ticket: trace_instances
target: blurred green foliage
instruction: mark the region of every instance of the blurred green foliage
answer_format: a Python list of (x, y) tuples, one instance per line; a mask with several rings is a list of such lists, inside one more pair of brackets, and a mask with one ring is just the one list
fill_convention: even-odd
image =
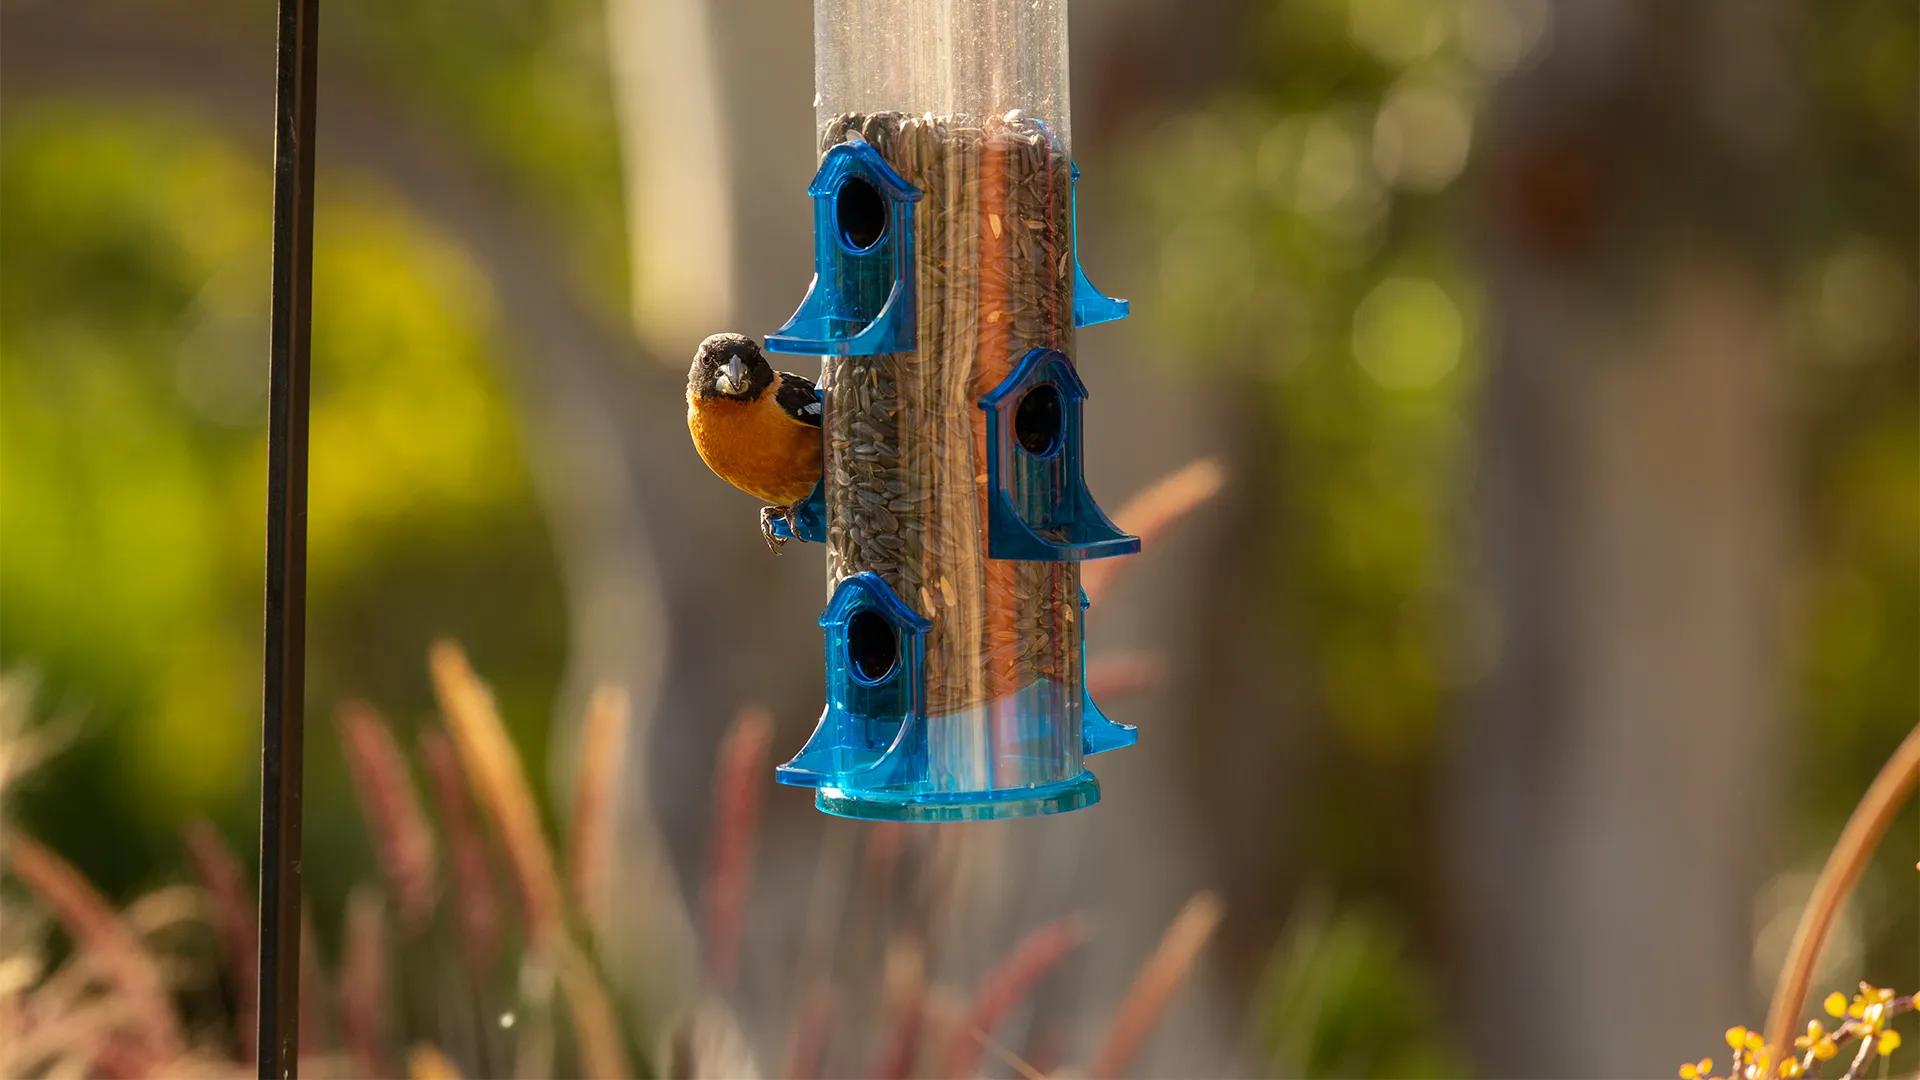
[(508, 177), (516, 194), (562, 227), (555, 238), (577, 269), (571, 284), (615, 313), (624, 312), (627, 274), (620, 152), (604, 31), (606, 20), (601, 0), (472, 0), (456, 4), (416, 0), (368, 6), (344, 5), (329, 10), (323, 26), (329, 46), (380, 73), (398, 98)]
[[(32, 779), (11, 811), (116, 894), (178, 864), (172, 837), (188, 817), (216, 815), (237, 839), (253, 836), (260, 684), (268, 183), (264, 160), (177, 115), (69, 105), (10, 111), (0, 176), (0, 485), (7, 507), (0, 519), (0, 665), (39, 671), (47, 707), (79, 715), (88, 738)], [(462, 637), (497, 679), (508, 714), (535, 721), (521, 745), (540, 775), (547, 696), (556, 681), (564, 634), (552, 553), (531, 497), (518, 421), (499, 378), (492, 298), (466, 257), (368, 182), (326, 174), (317, 225), (310, 521), (310, 842), (315, 852), (363, 865), (329, 729), (330, 707), (349, 695), (416, 712), (427, 707), (423, 648), (440, 633)], [(315, 882), (327, 900), (351, 877)]]
[[(1232, 363), (1266, 390), (1277, 453), (1259, 483), (1280, 508), (1266, 557), (1247, 564), (1303, 659), (1316, 714), (1334, 731), (1324, 787), (1302, 795), (1306, 804), (1339, 810), (1308, 815), (1301, 861), (1338, 881), (1340, 899), (1372, 898), (1371, 915), (1298, 925), (1279, 957), (1258, 1017), (1276, 1066), (1294, 1075), (1440, 1075), (1454, 1070), (1439, 1011), (1395, 996), (1425, 981), (1421, 944), (1404, 940), (1428, 894), (1423, 833), (1403, 827), (1428, 805), (1438, 736), (1459, 688), (1477, 675), (1469, 598), (1471, 417), (1481, 363), (1478, 285), (1461, 245), (1455, 184), (1466, 166), (1475, 115), (1492, 80), (1538, 45), (1545, 27), (1513, 21), (1496, 5), (1300, 0), (1254, 8), (1244, 79), (1211, 103), (1168, 119), (1129, 169), (1165, 238), (1157, 292), (1141, 309), (1164, 351), (1187, 364)], [(1368, 1039), (1374, 1024), (1392, 1027), (1393, 1046)]]
[(1304, 898), (1278, 943), (1257, 998), (1268, 1054), (1266, 1075), (1289, 1077), (1456, 1077), (1470, 1074), (1465, 1064), (1438, 1034), (1447, 1020), (1435, 988), (1410, 960), (1400, 918), (1364, 906), (1336, 913), (1325, 894)]
[[(1552, 41), (1551, 11), (1546, 3), (1412, 0), (1298, 0), (1252, 7), (1236, 78), (1210, 101), (1167, 118), (1138, 149), (1127, 172), (1165, 244), (1157, 286), (1140, 308), (1163, 353), (1186, 365), (1235, 365), (1267, 390), (1275, 473), (1258, 479), (1280, 509), (1264, 572), (1263, 592), (1303, 655), (1315, 710), (1337, 734), (1338, 779), (1302, 801), (1338, 811), (1311, 815), (1304, 863), (1332, 876), (1343, 899), (1369, 898), (1370, 915), (1328, 923), (1284, 947), (1260, 1016), (1278, 1067), (1304, 1075), (1415, 1074), (1446, 1069), (1431, 1010), (1392, 1013), (1413, 1058), (1394, 1063), (1356, 1058), (1373, 986), (1423, 982), (1423, 942), (1400, 945), (1406, 927), (1430, 925), (1427, 833), (1403, 826), (1425, 812), (1442, 724), (1486, 664), (1473, 583), (1473, 428), (1483, 362), (1478, 269), (1463, 243), (1472, 211), (1460, 193), (1480, 110), (1495, 81)], [(1793, 516), (1802, 536), (1792, 646), (1803, 657), (1789, 785), (1797, 805), (1791, 856), (1816, 866), (1873, 773), (1920, 712), (1913, 660), (1920, 655), (1920, 432), (1916, 427), (1914, 75), (1920, 18), (1911, 4), (1871, 3), (1807, 8), (1790, 75), (1809, 97), (1796, 155), (1808, 193), (1786, 235), (1792, 331), (1792, 453), (1800, 466)], [(1911, 898), (1914, 841), (1891, 840), (1861, 900), (1875, 915), (1862, 949), (1875, 965), (1858, 976), (1896, 982), (1920, 935)], [(1326, 1003), (1309, 1024), (1303, 1002)]]
[[(1466, 412), (1476, 383), (1478, 292), (1446, 221), (1447, 189), (1464, 166), (1473, 116), (1488, 74), (1468, 57), (1453, 5), (1361, 5), (1307, 0), (1263, 9), (1252, 69), (1261, 73), (1214, 104), (1168, 120), (1131, 169), (1165, 232), (1164, 256), (1148, 324), (1171, 356), (1239, 362), (1271, 390), (1285, 446), (1274, 483), (1291, 525), (1272, 564), (1285, 567), (1286, 589), (1274, 592), (1293, 624), (1315, 628), (1306, 647), (1329, 718), (1357, 751), (1382, 763), (1414, 759), (1429, 746), (1459, 660), (1442, 646), (1458, 616), (1452, 592), (1462, 559), (1456, 513), (1470, 446)], [(1403, 137), (1384, 135), (1409, 114), (1418, 120)]]

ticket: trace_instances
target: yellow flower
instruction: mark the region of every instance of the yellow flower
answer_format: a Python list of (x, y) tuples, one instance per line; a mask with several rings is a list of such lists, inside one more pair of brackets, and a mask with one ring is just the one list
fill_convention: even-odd
[(1682, 1080), (1700, 1080), (1700, 1074), (1696, 1065), (1691, 1063), (1681, 1065), (1677, 1073)]
[(1779, 1071), (1781, 1077), (1785, 1080), (1793, 1080), (1802, 1075), (1803, 1069), (1799, 1061), (1792, 1058), (1782, 1060)]
[(1836, 991), (1829, 994), (1824, 1001), (1824, 1009), (1831, 1017), (1839, 1018), (1847, 1014), (1848, 999), (1840, 992)]
[(1901, 1045), (1901, 1038), (1898, 1032), (1893, 1030), (1887, 1030), (1880, 1033), (1877, 1042), (1877, 1051), (1882, 1056), (1888, 1056)]
[(1746, 1049), (1751, 1052), (1760, 1053), (1765, 1047), (1765, 1041), (1762, 1035), (1756, 1031), (1750, 1031), (1746, 1033), (1745, 1043)]
[(1730, 1048), (1737, 1052), (1741, 1050), (1746, 1042), (1748, 1031), (1744, 1026), (1734, 1026), (1726, 1030), (1724, 1037), (1727, 1044)]
[(1813, 1045), (1812, 1050), (1814, 1056), (1817, 1060), (1824, 1061), (1832, 1060), (1838, 1053), (1838, 1045), (1830, 1036), (1820, 1040)]
[(1794, 1043), (1795, 1047), (1802, 1050), (1808, 1049), (1825, 1035), (1824, 1026), (1818, 1019), (1808, 1021), (1806, 1034), (1795, 1038)]

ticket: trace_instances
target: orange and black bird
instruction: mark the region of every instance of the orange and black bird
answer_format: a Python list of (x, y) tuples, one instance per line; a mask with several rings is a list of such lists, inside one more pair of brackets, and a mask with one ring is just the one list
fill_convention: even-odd
[(690, 369), (687, 391), (689, 429), (698, 454), (713, 472), (736, 487), (768, 503), (761, 511), (761, 528), (770, 549), (776, 552), (784, 541), (773, 532), (773, 520), (784, 517), (792, 525), (792, 507), (808, 498), (821, 477), (823, 401), (813, 382), (801, 376), (774, 370), (752, 338), (725, 332), (708, 337), (699, 346)]

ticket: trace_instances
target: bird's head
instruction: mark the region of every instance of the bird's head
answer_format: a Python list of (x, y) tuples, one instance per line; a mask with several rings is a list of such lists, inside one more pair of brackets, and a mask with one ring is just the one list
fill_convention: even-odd
[(689, 396), (696, 398), (723, 398), (745, 401), (755, 400), (774, 382), (775, 373), (754, 339), (739, 334), (723, 333), (708, 337), (700, 344), (689, 373)]

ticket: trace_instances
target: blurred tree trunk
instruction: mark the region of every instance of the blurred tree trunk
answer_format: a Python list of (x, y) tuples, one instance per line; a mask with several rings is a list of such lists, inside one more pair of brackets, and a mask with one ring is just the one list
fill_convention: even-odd
[[(682, 338), (705, 336), (701, 329), (732, 313), (735, 233), (728, 202), (734, 188), (715, 72), (716, 48), (705, 4), (695, 0), (609, 0), (606, 7), (610, 58), (618, 112), (625, 131), (621, 140), (627, 206), (632, 318), (641, 339), (667, 356), (683, 351), (666, 347)], [(658, 107), (671, 100), (673, 110)]]
[(1784, 685), (1778, 636), (1787, 526), (1779, 392), (1786, 361), (1766, 247), (1790, 212), (1791, 188), (1779, 173), (1794, 114), (1786, 52), (1792, 32), (1784, 2), (1558, 3), (1553, 49), (1497, 93), (1484, 147), (1482, 245), (1488, 268), (1492, 362), (1484, 405), (1483, 538), (1499, 648), (1455, 761), (1453, 800), (1463, 976), (1479, 1064), (1491, 1075), (1662, 1075), (1677, 1061), (1713, 1051), (1724, 1026), (1754, 1019), (1751, 903), (1766, 863)]
[(626, 182), (635, 328), (642, 341), (676, 366), (685, 364), (701, 337), (726, 329), (759, 336), (779, 326), (803, 296), (811, 276), (811, 225), (803, 194), (813, 163), (811, 4), (756, 0), (608, 0), (608, 46), (613, 69)]

